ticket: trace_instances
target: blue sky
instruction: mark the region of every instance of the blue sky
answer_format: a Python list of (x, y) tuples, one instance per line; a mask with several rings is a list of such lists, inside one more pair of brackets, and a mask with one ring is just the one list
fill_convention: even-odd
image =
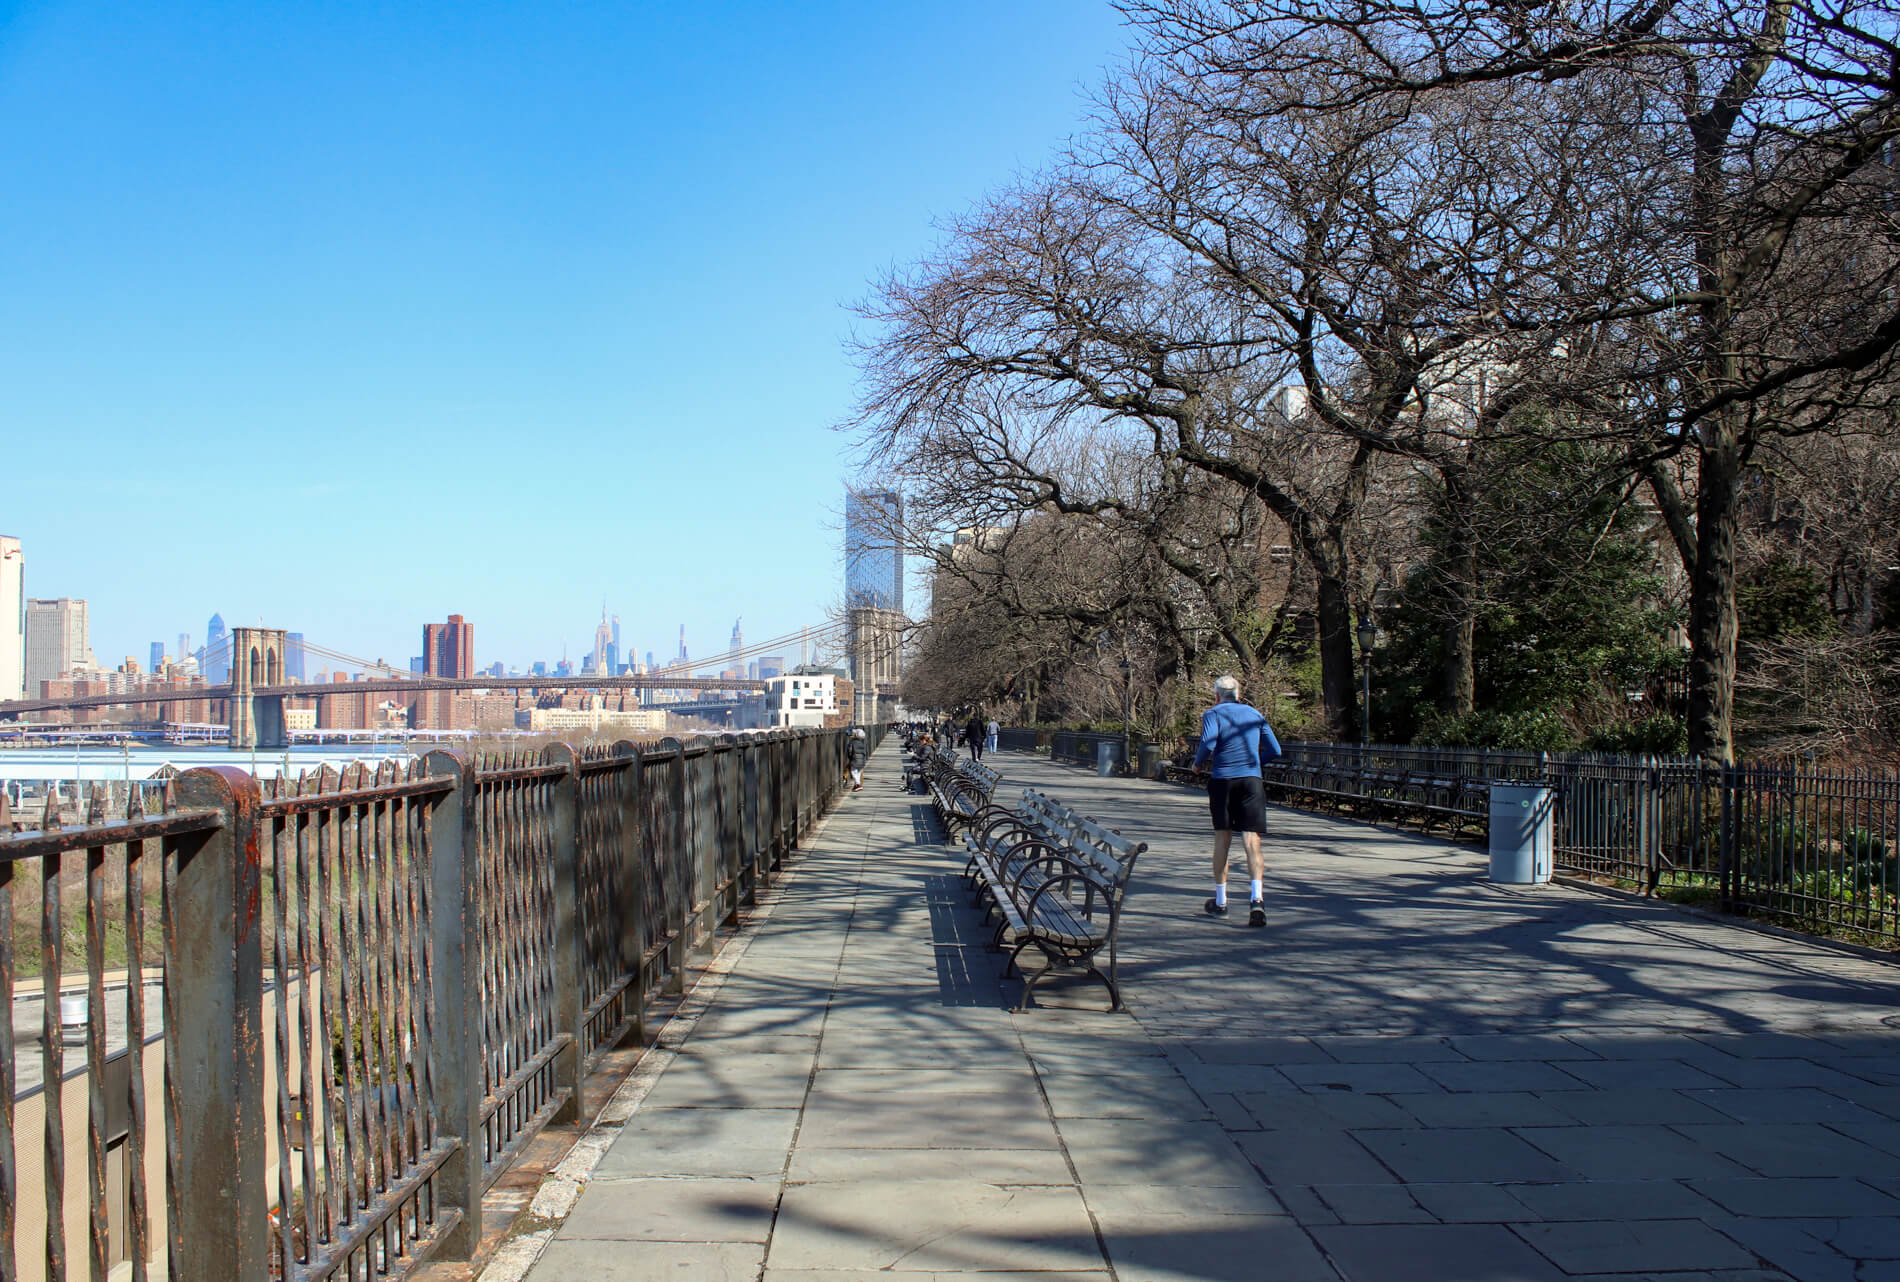
[(852, 404), (848, 307), (881, 269), (927, 250), (939, 220), (1044, 159), (1078, 127), (1086, 89), (1127, 44), (1118, 14), (1098, 0), (955, 3), (24, 5), (0, 3), (0, 459), (0, 531), (25, 541), (29, 595), (88, 597), (97, 655), (110, 663), (188, 630), (201, 643), (207, 616), (286, 627), (350, 653), (400, 661), (419, 651), (421, 623), (460, 611), (474, 623), (478, 662), (519, 662), (586, 650), (604, 597), (638, 648), (669, 652), (684, 621), (695, 653), (722, 648), (736, 613), (756, 639), (819, 621), (840, 596), (844, 440), (831, 429)]

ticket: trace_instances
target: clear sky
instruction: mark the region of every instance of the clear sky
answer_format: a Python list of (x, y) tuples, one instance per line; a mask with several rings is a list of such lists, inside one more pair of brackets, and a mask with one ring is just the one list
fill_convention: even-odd
[(1085, 91), (1128, 40), (1106, 0), (801, 3), (8, 4), (0, 0), (0, 528), (26, 543), (28, 595), (88, 597), (95, 653), (109, 665), (187, 630), (200, 645), (208, 615), (287, 628), (350, 653), (402, 662), (419, 651), (421, 624), (460, 611), (473, 622), (478, 663), (583, 654), (605, 598), (636, 648), (671, 653), (682, 621), (695, 654), (723, 648), (736, 614), (756, 639), (820, 621), (841, 596), (844, 440), (830, 429), (851, 407), (850, 306), (877, 272), (927, 249), (937, 220), (1043, 160), (1078, 127)]

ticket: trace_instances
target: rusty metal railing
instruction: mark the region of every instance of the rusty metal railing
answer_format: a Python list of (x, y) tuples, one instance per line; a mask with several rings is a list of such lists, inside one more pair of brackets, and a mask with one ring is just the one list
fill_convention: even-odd
[[(771, 878), (840, 789), (845, 749), (840, 731), (781, 731), (747, 737), (472, 757), (444, 750), (406, 767), (352, 768), (263, 784), (236, 769), (195, 769), (108, 816), (96, 792), (83, 823), (63, 826), (53, 810), (38, 830), (17, 833), (0, 791), (0, 996), (13, 1008), (17, 979), (37, 980), (41, 1000), (38, 1074), (24, 1073), (10, 1020), (0, 1038), (0, 1279), (214, 1278), (245, 1282), (399, 1278), (426, 1258), (467, 1258), (482, 1235), (482, 1195), (548, 1123), (591, 1119), (605, 1100), (585, 1097), (587, 1074), (610, 1050), (643, 1041), (655, 996), (682, 990), (691, 964)], [(41, 912), (36, 940), (15, 906), (35, 890)], [(77, 963), (74, 925), (84, 924), (84, 986), (64, 982)], [(154, 1025), (145, 987), (157, 977), (162, 1025)]]

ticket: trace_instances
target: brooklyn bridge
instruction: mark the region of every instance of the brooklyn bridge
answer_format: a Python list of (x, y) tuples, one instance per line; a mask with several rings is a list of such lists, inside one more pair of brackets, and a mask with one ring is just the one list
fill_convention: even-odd
[[(410, 730), (459, 730), (455, 694), (545, 698), (579, 690), (617, 698), (623, 707), (650, 705), (717, 724), (730, 724), (742, 696), (764, 692), (768, 681), (739, 675), (746, 657), (794, 644), (842, 647), (852, 672), (866, 675), (855, 711), (866, 720), (882, 715), (878, 701), (894, 699), (895, 637), (848, 623), (831, 623), (697, 660), (685, 660), (642, 674), (440, 676), (405, 672), (306, 640), (300, 643), (307, 653), (337, 664), (333, 681), (299, 682), (288, 676), (286, 630), (262, 627), (236, 626), (222, 646), (205, 656), (203, 670), (229, 669), (228, 681), (151, 681), (135, 687), (80, 690), (0, 703), (0, 725), (26, 733), (93, 732), (168, 737), (173, 731), (196, 732), (188, 737), (216, 737), (221, 726), (231, 749), (282, 749), (300, 732), (292, 726), (294, 709), (318, 709), (317, 727), (367, 721), (362, 711), (372, 700), (393, 697), (407, 704)], [(150, 716), (131, 722), (102, 722), (97, 718), (106, 709), (149, 710)], [(323, 716), (323, 708), (354, 700), (354, 718)]]

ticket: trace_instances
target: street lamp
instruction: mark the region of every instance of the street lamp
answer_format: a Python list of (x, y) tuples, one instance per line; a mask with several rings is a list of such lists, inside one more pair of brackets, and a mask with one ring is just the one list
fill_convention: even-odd
[(1377, 635), (1376, 625), (1367, 616), (1363, 616), (1356, 630), (1363, 665), (1361, 721), (1362, 737), (1362, 747), (1369, 747), (1371, 650)]
[(1132, 663), (1125, 654), (1119, 661), (1124, 686), (1123, 695), (1123, 764), (1131, 773), (1135, 773), (1134, 765), (1131, 722), (1132, 718)]

